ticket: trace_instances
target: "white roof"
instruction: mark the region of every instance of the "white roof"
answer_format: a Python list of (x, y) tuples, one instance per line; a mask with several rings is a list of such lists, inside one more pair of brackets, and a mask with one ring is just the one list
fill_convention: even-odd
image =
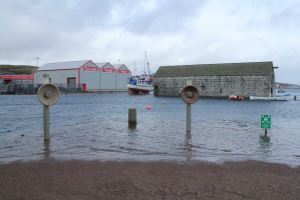
[(113, 66), (117, 69), (123, 66), (127, 67), (126, 66), (125, 64), (113, 64)]
[(79, 68), (88, 62), (90, 60), (83, 60), (81, 61), (75, 61), (61, 62), (51, 63), (47, 63), (43, 65), (38, 69), (39, 71), (44, 70), (50, 70), (67, 69), (74, 69)]
[(96, 63), (96, 65), (100, 68), (101, 68), (108, 64), (112, 66), (113, 67), (109, 62), (99, 62), (101, 63)]

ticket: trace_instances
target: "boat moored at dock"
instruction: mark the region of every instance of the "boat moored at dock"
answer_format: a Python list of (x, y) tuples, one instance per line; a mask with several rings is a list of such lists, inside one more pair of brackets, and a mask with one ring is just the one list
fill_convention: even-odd
[(128, 85), (127, 83), (128, 90), (128, 94), (132, 95), (149, 94), (150, 94), (151, 91), (153, 91), (152, 83), (151, 79), (142, 78), (138, 77), (133, 77), (131, 78), (130, 79)]
[[(142, 75), (136, 75), (129, 78), (129, 81), (127, 85), (129, 95), (134, 95), (151, 94), (149, 93), (153, 91), (152, 81), (153, 83), (153, 77), (150, 72), (149, 62), (148, 59), (146, 51), (145, 50), (144, 65), (144, 71)], [(135, 65), (134, 68), (136, 69)], [(146, 69), (147, 67), (147, 71)]]
[(280, 88), (276, 88), (272, 91), (274, 91), (274, 95), (269, 97), (254, 96), (250, 96), (249, 99), (252, 100), (260, 100), (271, 101), (269, 100), (274, 101), (287, 101), (292, 99), (292, 95), (288, 93)]

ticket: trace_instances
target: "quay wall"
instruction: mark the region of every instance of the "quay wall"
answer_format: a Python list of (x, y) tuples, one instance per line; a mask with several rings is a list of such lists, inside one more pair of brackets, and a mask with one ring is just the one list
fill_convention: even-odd
[(247, 97), (252, 96), (264, 96), (266, 97), (271, 96), (271, 90), (272, 86), (271, 84), (272, 80), (272, 76), (198, 76), (194, 77), (169, 77), (155, 78), (153, 83), (155, 96), (179, 96), (179, 90), (186, 86), (187, 81), (191, 81), (194, 86), (198, 88), (200, 92), (200, 96), (213, 97), (227, 97), (230, 95), (238, 95)]

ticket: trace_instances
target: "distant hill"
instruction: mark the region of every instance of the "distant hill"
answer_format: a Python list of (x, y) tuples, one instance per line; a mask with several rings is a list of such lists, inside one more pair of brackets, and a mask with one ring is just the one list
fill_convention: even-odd
[(281, 88), (286, 89), (300, 89), (300, 85), (291, 84), (285, 83), (277, 82), (274, 84), (278, 85), (276, 84), (280, 85)]
[(24, 65), (0, 65), (0, 74), (28, 74), (32, 74), (37, 68), (36, 66)]

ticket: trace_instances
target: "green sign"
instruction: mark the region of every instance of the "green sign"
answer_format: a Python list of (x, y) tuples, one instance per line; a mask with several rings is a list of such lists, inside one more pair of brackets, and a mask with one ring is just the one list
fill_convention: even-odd
[(268, 129), (272, 128), (271, 127), (271, 115), (261, 115), (261, 128)]

